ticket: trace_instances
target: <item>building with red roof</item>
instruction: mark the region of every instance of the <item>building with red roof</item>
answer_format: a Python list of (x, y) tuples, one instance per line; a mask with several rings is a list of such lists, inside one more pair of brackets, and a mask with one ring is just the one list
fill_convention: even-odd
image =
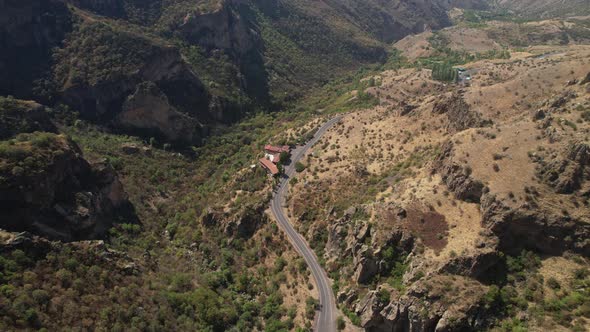
[(291, 150), (289, 146), (285, 145), (285, 146), (278, 147), (280, 146), (266, 145), (265, 145), (264, 149), (266, 153), (271, 154), (279, 154), (283, 152), (291, 153), (290, 152)]
[(258, 161), (260, 161), (260, 165), (265, 169), (272, 175), (274, 176), (278, 174), (279, 174), (279, 172), (278, 168), (273, 162), (268, 159), (264, 158), (262, 158)]
[(286, 146), (281, 146), (265, 145), (264, 150), (266, 159), (270, 160), (272, 163), (277, 164), (280, 162), (280, 157), (281, 153), (285, 152), (290, 154), (291, 150), (290, 146), (284, 145)]

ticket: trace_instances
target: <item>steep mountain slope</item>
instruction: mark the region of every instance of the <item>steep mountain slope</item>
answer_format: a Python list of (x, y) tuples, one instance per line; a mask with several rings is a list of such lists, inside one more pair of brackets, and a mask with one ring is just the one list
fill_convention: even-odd
[(557, 16), (561, 17), (574, 16), (582, 16), (590, 14), (590, 4), (585, 0), (496, 0), (496, 6), (501, 9), (510, 11), (524, 18), (549, 18)]
[[(296, 181), (292, 182), (288, 212), (319, 255), (325, 259), (328, 272), (334, 281), (338, 301), (352, 320), (367, 331), (436, 331), (514, 329), (519, 328), (588, 330), (586, 307), (590, 302), (590, 295), (582, 285), (589, 283), (590, 228), (589, 99), (590, 87), (586, 78), (590, 71), (588, 45), (552, 46), (544, 45), (513, 53), (501, 59), (465, 60), (463, 78), (458, 84), (432, 80), (433, 71), (420, 67), (427, 59), (398, 59), (404, 66), (366, 77), (365, 81), (376, 82), (360, 88), (380, 99), (378, 106), (347, 114), (305, 157)], [(455, 61), (450, 54), (432, 54), (443, 61)], [(354, 90), (345, 97), (356, 98)]]
[[(84, 118), (122, 130), (175, 143), (199, 145), (212, 127), (233, 122), (256, 108), (275, 108), (287, 101), (301, 97), (305, 92), (364, 64), (380, 62), (386, 58), (387, 43), (411, 33), (444, 26), (449, 24), (444, 8), (434, 3), (397, 1), (388, 3), (343, 1), (246, 1), (242, 0), (194, 1), (153, 0), (149, 1), (116, 0), (42, 0), (44, 1), (3, 2), (0, 17), (2, 56), (0, 64), (8, 72), (0, 81), (0, 92), (52, 104), (63, 102), (79, 112)], [(137, 93), (139, 85), (145, 81), (158, 87), (150, 97), (163, 100), (163, 115), (143, 113), (148, 119), (140, 123), (131, 121), (120, 123), (121, 113), (129, 111), (124, 101)], [(171, 135), (172, 128), (181, 128), (181, 135)]]
[[(0, 331), (56, 330), (157, 331), (312, 331), (322, 303), (334, 293), (340, 310), (326, 310), (318, 316), (347, 331), (588, 330), (590, 315), (590, 156), (590, 78), (588, 17), (530, 20), (525, 7), (505, 10), (496, 2), (481, 0), (20, 0), (0, 0), (0, 69), (0, 94), (19, 96), (0, 98)], [(258, 164), (267, 144), (297, 146), (307, 142), (329, 118), (336, 122), (290, 169), (297, 172), (289, 179), (270, 176)], [(303, 258), (294, 250), (267, 208), (278, 183), (289, 183), (271, 209), (294, 223), (302, 237), (292, 236), (301, 248), (307, 242), (318, 258), (313, 274), (329, 273), (316, 284)]]
[(46, 73), (52, 66), (51, 49), (60, 45), (65, 36), (72, 28), (72, 18), (66, 5), (60, 1), (42, 0), (40, 1), (3, 1), (0, 5), (0, 69), (3, 73), (0, 79), (0, 95), (13, 95), (25, 98), (31, 98), (34, 94), (34, 81), (45, 77)]

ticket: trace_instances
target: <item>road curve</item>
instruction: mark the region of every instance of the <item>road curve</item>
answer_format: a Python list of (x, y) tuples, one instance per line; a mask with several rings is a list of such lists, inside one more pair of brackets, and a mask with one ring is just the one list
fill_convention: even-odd
[(292, 156), (290, 165), (285, 168), (285, 174), (281, 180), (271, 202), (271, 210), (277, 221), (297, 251), (302, 255), (311, 271), (316, 283), (319, 294), (320, 310), (317, 316), (315, 330), (321, 332), (332, 332), (336, 331), (337, 308), (334, 295), (327, 274), (323, 269), (313, 251), (302, 236), (297, 233), (285, 215), (282, 206), (288, 186), (288, 181), (295, 171), (295, 165), (315, 143), (319, 141), (326, 131), (342, 118), (342, 116), (338, 116), (328, 121), (320, 127), (312, 139)]

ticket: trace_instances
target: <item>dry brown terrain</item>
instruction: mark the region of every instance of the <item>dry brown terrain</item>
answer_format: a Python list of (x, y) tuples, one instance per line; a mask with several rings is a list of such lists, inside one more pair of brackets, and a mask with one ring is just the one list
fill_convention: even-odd
[[(547, 179), (547, 169), (575, 146), (588, 146), (590, 139), (590, 120), (586, 117), (590, 108), (589, 85), (580, 83), (590, 71), (590, 46), (545, 46), (530, 47), (526, 52), (513, 51), (510, 59), (478, 61), (465, 65), (472, 78), (470, 85), (445, 84), (431, 79), (429, 70), (406, 69), (382, 72), (377, 79), (382, 85), (366, 90), (380, 99), (380, 107), (349, 113), (305, 157), (306, 170), (298, 175), (296, 184), (291, 186), (289, 213), (298, 221), (299, 228), (313, 243), (328, 238), (325, 258), (333, 266), (341, 266), (330, 241), (339, 229), (357, 232), (355, 236), (373, 249), (376, 256), (391, 242), (391, 235), (400, 230), (415, 237), (419, 244), (411, 253), (411, 267), (404, 277), (407, 287), (411, 286), (419, 266), (420, 274), (435, 275), (461, 257), (478, 259), (512, 243), (487, 221), (490, 213), (482, 201), (461, 198), (444, 167), (450, 163), (464, 170), (468, 178), (482, 184), (485, 197), (493, 197), (507, 209), (525, 211), (590, 223), (587, 181), (562, 190), (557, 187), (571, 184)], [(565, 288), (575, 267), (588, 266), (586, 262), (555, 254), (553, 246), (538, 249), (548, 254), (537, 273), (546, 279), (554, 276)], [(354, 281), (363, 265), (347, 242), (353, 257), (353, 271), (340, 267), (341, 282), (357, 290), (359, 298), (373, 287)], [(423, 54), (419, 35), (399, 42), (413, 57)], [(470, 30), (462, 30), (466, 45), (475, 45), (481, 50), (497, 45), (475, 35), (480, 44), (469, 41)], [(529, 327), (564, 328), (547, 317), (544, 321), (531, 321)], [(351, 206), (363, 207), (363, 213), (349, 211)], [(370, 237), (364, 238), (363, 227), (370, 228)], [(575, 252), (582, 244), (578, 243), (567, 249)], [(455, 39), (452, 46), (460, 48), (460, 39)], [(561, 267), (569, 272), (556, 276)], [(588, 320), (578, 322), (587, 327)], [(357, 312), (362, 316), (364, 308)]]

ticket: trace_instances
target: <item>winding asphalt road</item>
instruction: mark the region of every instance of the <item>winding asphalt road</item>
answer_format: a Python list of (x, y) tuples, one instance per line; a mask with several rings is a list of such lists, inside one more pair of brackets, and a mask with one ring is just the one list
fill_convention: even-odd
[(316, 282), (317, 287), (319, 294), (320, 310), (317, 316), (315, 330), (321, 332), (332, 332), (336, 331), (336, 327), (337, 309), (333, 292), (327, 275), (319, 263), (315, 254), (301, 235), (297, 233), (285, 215), (282, 207), (282, 203), (288, 190), (288, 181), (295, 171), (294, 165), (298, 162), (313, 145), (319, 141), (326, 131), (342, 118), (342, 116), (337, 116), (324, 124), (318, 130), (312, 139), (306, 145), (299, 149), (296, 149), (294, 156), (292, 156), (290, 165), (285, 168), (285, 174), (281, 180), (271, 202), (271, 209), (273, 214), (295, 248), (303, 257), (308, 265)]

